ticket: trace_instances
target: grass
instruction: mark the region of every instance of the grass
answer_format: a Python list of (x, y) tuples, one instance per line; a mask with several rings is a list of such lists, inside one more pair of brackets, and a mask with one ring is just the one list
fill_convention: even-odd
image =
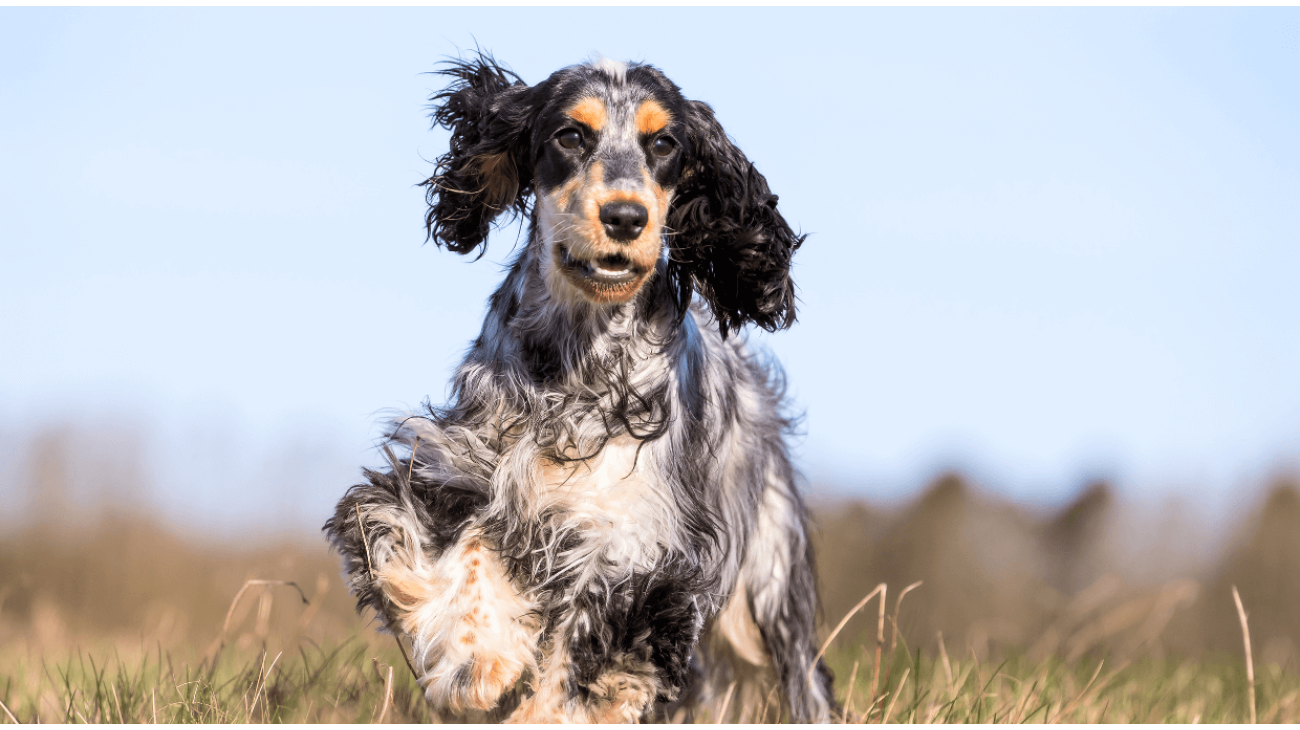
[[(1213, 657), (1195, 661), (1144, 659), (1109, 669), (1104, 658), (1069, 665), (1054, 658), (1036, 663), (1017, 653), (996, 663), (926, 656), (899, 650), (892, 658), (892, 671), (883, 670), (887, 679), (875, 692), (859, 670), (857, 682), (841, 686), (850, 715), (871, 722), (1016, 723), (1181, 722), (1243, 723), (1251, 720), (1248, 683), (1241, 662), (1229, 657)], [(1261, 722), (1296, 722), (1300, 717), (1296, 705), (1300, 692), (1300, 677), (1272, 668), (1263, 675), (1258, 699)], [(837, 666), (857, 660), (866, 666), (870, 652), (840, 654)]]
[[(1279, 486), (1224, 554), (1194, 571), (1171, 572), (1147, 583), (1124, 579), (1126, 564), (1158, 558), (1161, 552), (1110, 555), (1103, 499), (1047, 517), (988, 503), (954, 478), (943, 480), (912, 504), (889, 514), (856, 505), (822, 513), (818, 552), (827, 620), (825, 650), (848, 721), (872, 722), (1300, 722), (1300, 489)], [(338, 562), (319, 538), (205, 542), (146, 521), (111, 515), (79, 524), (35, 521), (0, 538), (0, 722), (435, 722), (395, 643), (360, 620), (338, 576)], [(771, 720), (776, 713), (762, 695), (738, 688), (716, 704), (728, 719)], [(705, 709), (694, 719), (711, 722), (716, 715)]]
[[(1300, 722), (1300, 676), (1268, 664), (1258, 678), (1251, 660), (1247, 613), (1239, 610), (1246, 660), (1224, 654), (1179, 661), (1148, 657), (1115, 662), (1105, 656), (1089, 656), (1071, 663), (1054, 656), (1035, 661), (1026, 652), (1008, 651), (997, 661), (950, 655), (941, 635), (934, 654), (909, 649), (898, 628), (904, 598), (917, 583), (898, 593), (891, 615), (886, 616), (888, 588), (882, 584), (856, 605), (829, 635), (822, 651), (837, 675), (842, 721), (861, 723), (1048, 723), (1153, 722)], [(205, 653), (140, 645), (72, 649), (57, 659), (46, 653), (34, 662), (16, 650), (0, 650), (0, 713), (7, 721), (48, 723), (435, 722), (441, 719), (428, 708), (395, 642), (376, 642), (377, 635), (355, 635), (325, 646), (301, 636), (295, 649), (272, 652), (264, 641), (257, 651), (226, 642), (229, 619), (247, 588), (276, 582), (248, 580), (232, 602), (222, 632)], [(874, 597), (878, 606), (876, 631), (865, 635), (867, 642), (835, 642), (847, 621)], [(730, 691), (718, 708), (721, 716), (742, 721), (777, 719), (770, 703), (731, 706)], [(892, 629), (885, 650), (886, 618)], [(707, 709), (694, 719), (712, 720)]]
[(376, 649), (357, 637), (330, 647), (302, 645), (295, 654), (259, 652), (251, 656), (241, 650), (206, 658), (182, 657), (157, 647), (152, 653), (143, 647), (125, 657), (119, 652), (78, 651), (53, 661), (47, 657), (36, 663), (0, 656), (8, 670), (0, 685), (0, 698), (16, 719), (23, 722), (100, 723), (370, 722), (381, 719), (402, 722), (427, 722), (434, 719), (396, 649)]
[[(113, 651), (75, 651), (64, 657), (28, 662), (0, 655), (6, 670), (0, 682), (0, 699), (19, 722), (67, 723), (428, 722), (440, 719), (427, 708), (396, 647), (377, 647), (358, 637), (327, 647), (304, 645), (295, 653), (231, 653), (213, 658), (183, 658), (160, 649), (138, 649), (132, 657)], [(875, 672), (874, 648), (832, 649), (827, 656), (841, 681), (836, 684), (848, 719), (856, 722), (999, 723), (1194, 722), (1239, 723), (1251, 720), (1249, 685), (1240, 658), (1225, 656), (1192, 661), (1141, 659), (1112, 668), (1104, 657), (1069, 664), (1054, 658), (1034, 663), (1018, 652), (995, 662), (969, 657), (928, 656), (900, 645)], [(1300, 676), (1269, 665), (1258, 676), (1258, 718), (1260, 722), (1300, 722)], [(756, 717), (759, 708), (732, 708)]]

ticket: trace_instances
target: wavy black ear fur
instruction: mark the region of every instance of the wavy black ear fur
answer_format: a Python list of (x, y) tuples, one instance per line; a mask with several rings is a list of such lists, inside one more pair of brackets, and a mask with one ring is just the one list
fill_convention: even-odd
[(679, 303), (685, 308), (691, 297), (692, 287), (708, 302), (724, 336), (750, 322), (770, 331), (789, 327), (795, 320), (795, 291), (789, 272), (792, 255), (806, 237), (795, 233), (777, 210), (777, 196), (771, 193), (765, 179), (727, 136), (707, 103), (686, 101), (688, 155), (668, 218), (671, 274), (677, 283)]
[(506, 211), (527, 217), (532, 187), (532, 161), (528, 151), (533, 111), (530, 88), (513, 72), (496, 62), (490, 55), (480, 52), (474, 59), (450, 61), (439, 73), (454, 79), (446, 89), (430, 98), (433, 124), (451, 131), (450, 150), (437, 159), (434, 174), (424, 182), (428, 211), (426, 217), (427, 236), (437, 244), (464, 255), (485, 244), (493, 220)]

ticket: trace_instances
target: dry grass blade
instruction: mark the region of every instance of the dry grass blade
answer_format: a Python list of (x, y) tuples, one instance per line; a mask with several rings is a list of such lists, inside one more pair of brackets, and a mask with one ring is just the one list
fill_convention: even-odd
[(1237, 587), (1233, 584), (1232, 591), (1242, 629), (1245, 652), (1248, 686), (1248, 694), (1251, 724), (1256, 724), (1257, 718), (1255, 683), (1251, 643), (1247, 619), (1247, 615), (1240, 597)]
[(886, 584), (882, 583), (877, 587), (880, 591), (879, 611), (876, 644), (872, 680), (871, 706), (873, 710), (878, 701), (877, 693), (879, 684), (880, 668), (882, 660), (882, 649), (884, 638), (884, 632), (886, 597), (887, 589)]
[[(896, 600), (895, 610), (891, 619), (892, 628), (889, 656), (889, 663), (885, 674), (884, 685), (888, 686), (892, 672), (898, 636), (898, 619), (903, 598), (911, 591), (921, 585), (923, 581), (917, 581), (903, 589)], [(883, 641), (884, 600), (882, 595), (880, 618), (881, 622), (878, 628), (878, 644)], [(880, 661), (878, 646), (877, 664)]]
[(358, 526), (361, 532), (367, 559), (367, 564), (368, 572), (372, 581), (376, 578), (375, 577), (368, 540), (360, 509), (360, 505), (358, 502), (355, 506)]
[(293, 581), (258, 579), (248, 579), (241, 587), (232, 600), (224, 619), (221, 631), (204, 653), (211, 661), (209, 668), (209, 677), (214, 676), (228, 633), (231, 619), (240, 600), (246, 591), (253, 586), (290, 586), (297, 591), (304, 605), (311, 605), (302, 589)]
[(854, 689), (856, 681), (856, 677), (859, 667), (859, 661), (855, 659), (848, 684), (847, 694), (845, 698), (845, 703), (841, 719), (841, 724), (845, 724), (850, 713), (851, 709)]
[(411, 661), (408, 653), (402, 639), (398, 634), (394, 633), (393, 636), (395, 642), (408, 669), (418, 685), (420, 684), (420, 678)]
[(867, 604), (878, 592), (881, 596), (881, 620), (879, 634), (881, 640), (883, 640), (884, 592), (887, 584), (881, 583), (856, 604), (841, 620), (825, 641), (809, 666), (807, 672), (807, 679), (811, 681), (818, 662), (822, 659), (832, 642), (851, 618)]
[(1047, 723), (1058, 723), (1081, 702), (1088, 693), (1099, 675), (1104, 665), (1104, 658), (1099, 663), (1091, 678), (1080, 693), (1060, 710), (1059, 710), (1054, 719), (1047, 720)]
[(892, 626), (892, 631), (890, 645), (890, 652), (892, 656), (897, 644), (898, 632), (898, 618), (900, 614), (902, 600), (908, 593), (922, 585), (923, 581), (916, 581), (903, 589), (898, 596), (896, 600), (895, 609), (891, 620)]
[(381, 724), (385, 722), (388, 712), (392, 704), (393, 690), (393, 667), (389, 664), (385, 683), (384, 694), (381, 706), (381, 711), (374, 723)]
[[(264, 696), (265, 690), (266, 682), (283, 652), (280, 652), (260, 678), (257, 686), (254, 691), (252, 703), (248, 711), (248, 721), (252, 722), (253, 713), (258, 703), (259, 697)], [(266, 710), (264, 702), (264, 714)]]
[(887, 705), (881, 724), (888, 723), (890, 716), (909, 677), (911, 666), (905, 668), (898, 685), (889, 704)]
[(8, 720), (14, 724), (21, 724), (4, 703), (0, 700), (0, 709), (3, 709), (4, 713)]
[(722, 704), (715, 719), (715, 724), (721, 724), (725, 722), (726, 715), (737, 684), (734, 680), (729, 686), (724, 696)]
[(1012, 724), (1022, 724), (1024, 720), (1024, 711), (1028, 703), (1033, 697), (1036, 690), (1038, 690), (1040, 680), (1036, 679), (1027, 691), (1022, 694), (1020, 700), (1016, 703), (1016, 707), (1010, 716)]
[(273, 603), (273, 597), (271, 593), (264, 591), (259, 598), (253, 634), (260, 642), (264, 642), (269, 634), (269, 623), (271, 611)]
[(954, 679), (950, 661), (943, 638), (942, 631), (937, 632), (938, 646), (943, 666), (947, 680), (948, 687), (950, 691), (952, 690)]
[(413, 469), (417, 453), (420, 440), (420, 436), (418, 434), (414, 440), (411, 450), (411, 455), (408, 464), (408, 469), (406, 481), (408, 486), (410, 485), (413, 474)]
[(298, 592), (304, 605), (311, 605), (302, 589), (294, 581), (255, 579), (248, 579), (243, 585), (233, 599), (223, 622), (222, 635), (224, 637), (229, 628), (229, 622), (240, 599), (249, 587), (254, 586), (290, 586)]

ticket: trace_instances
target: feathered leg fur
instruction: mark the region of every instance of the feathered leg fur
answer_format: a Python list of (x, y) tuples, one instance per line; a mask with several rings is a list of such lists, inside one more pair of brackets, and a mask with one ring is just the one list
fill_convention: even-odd
[(369, 483), (351, 488), (326, 526), (338, 551), (345, 556), (345, 576), (360, 605), (372, 607), (393, 633), (410, 638), (413, 666), (430, 702), (453, 713), (492, 709), (534, 663), (534, 648), (539, 630), (533, 602), (510, 581), (498, 552), (476, 519), (487, 500), (482, 476), (456, 470), (452, 460), (467, 453), (428, 423), (399, 430), (398, 442), (414, 433), (416, 438), (406, 444), (415, 456), (399, 461), (388, 451), (393, 468), (386, 472), (367, 471)]

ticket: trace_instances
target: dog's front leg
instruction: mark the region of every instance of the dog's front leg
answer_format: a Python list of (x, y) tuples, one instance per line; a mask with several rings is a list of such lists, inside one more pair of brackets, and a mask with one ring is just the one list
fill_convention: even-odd
[(378, 572), (377, 582), (394, 607), (392, 618), (401, 632), (410, 638), (414, 649), (412, 660), (428, 699), (436, 707), (445, 707), (457, 713), (495, 708), (503, 694), (514, 687), (524, 670), (534, 667), (537, 627), (532, 603), (508, 579), (498, 556), (477, 528), (469, 528), (453, 546), (433, 561), (399, 554)]
[(391, 472), (366, 472), (370, 482), (351, 488), (325, 527), (335, 547), (344, 556), (346, 581), (360, 606), (372, 608), (395, 635), (407, 637), (413, 649), (413, 668), (432, 706), (457, 713), (494, 708), (535, 660), (537, 625), (531, 600), (510, 581), (494, 547), (479, 527), (486, 493), (479, 480), (457, 467), (448, 449), (426, 434), (421, 449), (419, 468), (395, 459)]
[(674, 699), (687, 681), (690, 657), (699, 639), (702, 622), (695, 594), (671, 582), (634, 580), (634, 585), (610, 592), (591, 590), (569, 595), (558, 614), (562, 616), (552, 630), (533, 695), (523, 700), (509, 722), (584, 722), (615, 723), (640, 722), (659, 699)]

